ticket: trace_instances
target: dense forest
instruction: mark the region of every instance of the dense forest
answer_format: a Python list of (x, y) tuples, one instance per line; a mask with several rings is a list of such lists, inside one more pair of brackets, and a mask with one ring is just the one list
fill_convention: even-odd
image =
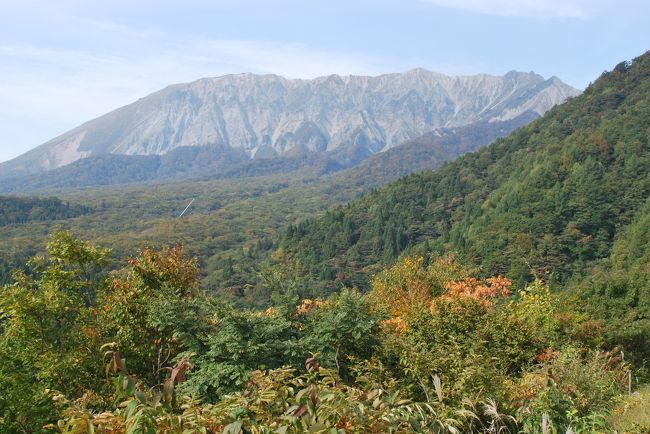
[[(650, 159), (650, 57), (650, 52), (601, 75), (582, 95), (548, 112), (543, 118), (482, 149), (432, 171), (411, 175), (326, 212), (331, 205), (347, 201), (376, 184), (346, 183), (345, 173), (318, 184), (308, 177), (264, 177), (241, 185), (228, 181), (177, 184), (153, 193), (140, 188), (74, 192), (70, 203), (88, 203), (93, 213), (56, 221), (63, 230), (53, 230), (52, 222), (32, 222), (0, 228), (5, 252), (14, 254), (15, 267), (0, 296), (0, 432), (125, 433), (476, 432), (513, 433), (650, 432)], [(182, 220), (177, 215), (196, 194), (198, 206)], [(153, 243), (171, 246), (151, 249)]]
[(0, 226), (16, 224), (21, 224), (34, 221), (51, 221), (71, 218), (92, 212), (92, 208), (74, 204), (66, 203), (55, 197), (40, 198), (28, 197), (0, 196)]
[(345, 284), (368, 288), (368, 274), (377, 270), (377, 264), (389, 264), (403, 252), (452, 251), (487, 274), (505, 273), (521, 285), (537, 277), (564, 283), (597, 262), (610, 256), (615, 239), (622, 236), (635, 218), (642, 218), (650, 192), (650, 152), (648, 122), (650, 118), (650, 56), (644, 55), (632, 63), (622, 63), (591, 85), (581, 96), (553, 109), (544, 117), (479, 151), (462, 157), (436, 171), (414, 174), (351, 203), (328, 212), (325, 216), (308, 220), (290, 227), (281, 243), (282, 249), (299, 263), (314, 279), (327, 293)]
[[(309, 155), (289, 159), (261, 159), (208, 175), (192, 162), (201, 162), (206, 170), (212, 167), (210, 158), (190, 148), (176, 151), (187, 155), (189, 163), (164, 170), (171, 176), (179, 170), (195, 170), (193, 176), (235, 178), (198, 181), (155, 183), (149, 177), (147, 169), (136, 164), (139, 157), (120, 167), (120, 156), (79, 161), (82, 171), (76, 174), (75, 167), (55, 171), (32, 182), (51, 187), (44, 193), (58, 196), (73, 206), (91, 206), (93, 211), (76, 219), (58, 220), (55, 225), (112, 248), (115, 263), (137, 253), (140, 247), (182, 242), (192, 254), (200, 258), (203, 285), (242, 305), (268, 303), (268, 294), (258, 276), (263, 266), (269, 261), (280, 233), (290, 224), (324, 212), (332, 206), (348, 202), (362, 193), (418, 170), (438, 167), (444, 162), (464, 153), (474, 150), (532, 120), (534, 114), (526, 113), (510, 121), (477, 124), (451, 129), (444, 129), (408, 142), (397, 148), (373, 156), (352, 169), (342, 170), (345, 155), (314, 159), (312, 167), (297, 169)], [(0, 282), (8, 282), (13, 268), (20, 267), (31, 255), (42, 253), (47, 236), (52, 230), (52, 220), (36, 221), (31, 220), (18, 227), (0, 228)], [(108, 187), (62, 188), (66, 185), (84, 185), (86, 175), (90, 183), (113, 183), (103, 177), (110, 176), (120, 182), (147, 179), (148, 183)], [(183, 219), (177, 219), (180, 213), (193, 197), (195, 200)], [(31, 188), (34, 184), (19, 182), (20, 188)], [(250, 176), (259, 172), (269, 174), (262, 176)], [(178, 159), (170, 156), (165, 162)], [(135, 178), (128, 174), (133, 170)]]

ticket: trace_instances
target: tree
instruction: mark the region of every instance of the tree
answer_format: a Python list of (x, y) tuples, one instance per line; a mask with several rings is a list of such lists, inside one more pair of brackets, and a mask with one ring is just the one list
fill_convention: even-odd
[(56, 417), (57, 410), (46, 394), (46, 389), (54, 389), (73, 397), (79, 397), (90, 391), (100, 391), (104, 383), (96, 375), (101, 372), (100, 337), (98, 333), (96, 311), (91, 308), (96, 290), (101, 286), (103, 280), (102, 267), (109, 252), (105, 249), (99, 249), (86, 242), (74, 239), (69, 232), (55, 232), (46, 247), (47, 256), (33, 258), (28, 264), (29, 271), (15, 272), (13, 284), (4, 286), (0, 300), (0, 320), (3, 328), (0, 337), (0, 425), (3, 432), (21, 431), (30, 432)]
[(117, 272), (100, 293), (98, 310), (107, 335), (114, 339), (121, 354), (128, 362), (131, 372), (152, 386), (160, 383), (162, 379), (162, 368), (171, 363), (180, 352), (202, 345), (199, 337), (208, 324), (202, 321), (211, 305), (198, 286), (198, 269), (196, 259), (186, 256), (181, 245), (155, 251), (151, 249), (143, 249), (139, 256), (128, 261), (128, 267)]

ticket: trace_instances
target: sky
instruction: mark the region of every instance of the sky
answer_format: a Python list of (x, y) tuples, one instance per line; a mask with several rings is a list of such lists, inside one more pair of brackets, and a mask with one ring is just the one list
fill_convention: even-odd
[(534, 71), (548, 78), (553, 75), (582, 90), (603, 72), (650, 49), (650, 0), (313, 0), (155, 0), (0, 0), (0, 162), (11, 159), (82, 123), (174, 83), (187, 82), (201, 78), (241, 72), (274, 73), (293, 78), (310, 78), (334, 73), (372, 75), (404, 71), (417, 67), (454, 75), (484, 73), (500, 75), (512, 70)]

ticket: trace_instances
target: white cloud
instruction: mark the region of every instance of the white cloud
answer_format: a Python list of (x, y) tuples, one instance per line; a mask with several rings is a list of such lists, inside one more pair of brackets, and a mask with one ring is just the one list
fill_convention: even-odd
[(539, 18), (570, 18), (587, 19), (589, 16), (585, 2), (587, 0), (421, 0), (437, 6), (489, 15), (530, 17)]
[(3, 109), (23, 113), (40, 113), (65, 119), (69, 116), (99, 114), (173, 83), (191, 81), (199, 78), (239, 72), (272, 73), (295, 78), (309, 78), (329, 73), (343, 73), (360, 74), (375, 73), (386, 69), (379, 60), (352, 54), (317, 51), (311, 50), (306, 45), (223, 39), (195, 41), (176, 46), (169, 46), (162, 52), (155, 52), (147, 56), (120, 56), (98, 55), (67, 50), (40, 49), (36, 47), (0, 46), (0, 105)]

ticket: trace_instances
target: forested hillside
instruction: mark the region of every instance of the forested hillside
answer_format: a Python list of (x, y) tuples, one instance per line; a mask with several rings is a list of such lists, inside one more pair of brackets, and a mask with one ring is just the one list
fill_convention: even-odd
[(70, 218), (91, 212), (91, 208), (78, 205), (71, 205), (62, 201), (55, 197), (42, 198), (26, 197), (0, 196), (0, 226), (25, 223), (33, 221), (52, 221)]
[(396, 147), (370, 157), (355, 167), (342, 173), (333, 180), (336, 187), (343, 188), (350, 183), (366, 186), (381, 186), (406, 175), (428, 169), (435, 170), (443, 164), (469, 152), (475, 151), (499, 138), (504, 137), (515, 130), (528, 124), (539, 117), (536, 113), (528, 111), (513, 119), (506, 121), (481, 122), (454, 128), (440, 128), (414, 139), (409, 140)]
[[(138, 247), (180, 242), (201, 259), (204, 284), (213, 290), (247, 305), (268, 302), (268, 294), (261, 285), (259, 273), (274, 249), (278, 236), (289, 224), (325, 212), (328, 208), (354, 199), (357, 195), (419, 169), (439, 167), (443, 162), (480, 147), (531, 121), (537, 114), (527, 113), (509, 121), (486, 123), (435, 131), (390, 150), (372, 157), (355, 167), (343, 171), (348, 164), (358, 164), (345, 153), (250, 160), (244, 164), (218, 168), (217, 154), (201, 148), (178, 149), (160, 157), (109, 155), (84, 159), (30, 180), (23, 179), (2, 183), (0, 189), (47, 189), (47, 194), (56, 194), (73, 204), (90, 204), (95, 211), (80, 219), (56, 223), (80, 235), (89, 237), (114, 249), (115, 258), (123, 259), (137, 252)], [(18, 267), (30, 256), (40, 251), (52, 226), (50, 221), (28, 221), (20, 227), (0, 228), (0, 282), (9, 280), (11, 269)], [(209, 179), (204, 181), (170, 182), (176, 175)], [(196, 199), (183, 220), (178, 215), (192, 198)], [(309, 158), (311, 166), (304, 169)], [(88, 184), (96, 187), (79, 188)], [(132, 185), (107, 186), (128, 183)], [(267, 176), (253, 176), (262, 173)]]
[(563, 282), (610, 255), (614, 242), (641, 211), (650, 193), (650, 152), (648, 122), (650, 118), (650, 55), (646, 54), (630, 62), (621, 63), (609, 73), (605, 73), (580, 96), (552, 110), (543, 118), (475, 153), (466, 155), (436, 171), (412, 175), (327, 214), (290, 227), (280, 246), (309, 273), (317, 284), (328, 281), (323, 287), (332, 291), (344, 284), (368, 287), (363, 276), (377, 269), (377, 264), (389, 263), (405, 251), (455, 251), (466, 261), (480, 267), (483, 273), (504, 273), (520, 283), (536, 277)]
[[(262, 177), (243, 186), (233, 182), (184, 183), (158, 190), (134, 189), (75, 192), (77, 202), (92, 200), (97, 212), (61, 224), (85, 236), (81, 240), (68, 231), (53, 231), (39, 254), (16, 266), (10, 282), (0, 288), (0, 433), (300, 433), (311, 432), (536, 433), (649, 432), (650, 428), (650, 174), (650, 57), (649, 53), (606, 72), (580, 96), (505, 138), (434, 171), (411, 175), (313, 219), (303, 219), (364, 190), (337, 177), (322, 185), (309, 178)], [(0, 227), (3, 253), (34, 246), (52, 227), (50, 221)], [(181, 219), (177, 214), (195, 195), (197, 206)], [(276, 247), (277, 230), (288, 224), (287, 232)], [(85, 239), (93, 238), (116, 248), (112, 251)], [(173, 245), (152, 249), (152, 243)]]

